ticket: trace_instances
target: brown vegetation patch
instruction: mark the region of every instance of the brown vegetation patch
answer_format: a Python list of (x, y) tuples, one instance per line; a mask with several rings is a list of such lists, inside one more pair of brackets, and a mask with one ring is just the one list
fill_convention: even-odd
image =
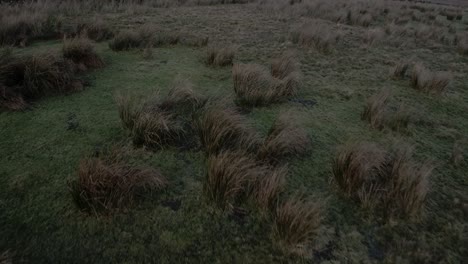
[(137, 197), (149, 191), (160, 190), (167, 186), (167, 181), (157, 170), (145, 167), (135, 167), (127, 164), (117, 156), (110, 155), (103, 157), (96, 157), (86, 158), (81, 160), (78, 169), (77, 178), (69, 183), (69, 187), (75, 202), (82, 210), (89, 211), (95, 213), (105, 212), (114, 209), (122, 209), (132, 205)]

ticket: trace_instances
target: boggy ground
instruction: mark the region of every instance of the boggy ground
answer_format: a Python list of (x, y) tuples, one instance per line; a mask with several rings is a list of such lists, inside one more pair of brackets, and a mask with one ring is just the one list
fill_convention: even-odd
[[(338, 30), (342, 36), (331, 52), (326, 54), (292, 44), (289, 40), (289, 31), (309, 19), (254, 4), (210, 6), (172, 7), (135, 14), (121, 13), (103, 14), (104, 19), (117, 29), (151, 23), (166, 29), (194, 33), (210, 37), (210, 43), (232, 44), (237, 47), (235, 62), (253, 62), (267, 65), (269, 60), (292, 48), (300, 59), (303, 82), (296, 97), (284, 103), (245, 111), (245, 115), (264, 136), (278, 113), (284, 110), (293, 109), (305, 115), (304, 125), (312, 142), (312, 150), (304, 157), (290, 160), (286, 193), (302, 192), (327, 201), (323, 220), (312, 251), (304, 257), (284, 253), (272, 243), (271, 225), (248, 204), (231, 212), (221, 213), (208, 203), (202, 193), (204, 176), (206, 172), (204, 153), (199, 149), (181, 150), (175, 148), (153, 151), (134, 149), (121, 125), (114, 100), (117, 91), (131, 91), (145, 96), (156, 91), (166, 94), (174, 78), (182, 76), (192, 81), (197, 92), (209, 96), (233, 96), (231, 68), (208, 67), (203, 64), (204, 48), (180, 46), (154, 47), (154, 58), (144, 60), (140, 50), (112, 52), (106, 42), (96, 45), (107, 66), (83, 75), (90, 84), (84, 91), (64, 96), (54, 96), (34, 102), (32, 111), (0, 113), (0, 237), (0, 251), (5, 252), (5, 261), (43, 263), (111, 262), (198, 263), (362, 263), (462, 263), (467, 257), (468, 179), (466, 175), (466, 162), (456, 166), (450, 162), (454, 143), (466, 144), (468, 100), (468, 57), (459, 54), (452, 46), (411, 37), (403, 40), (403, 45), (388, 45), (387, 40), (369, 47), (363, 40), (368, 28), (323, 20), (334, 30)], [(431, 159), (436, 167), (430, 178), (431, 183), (424, 212), (419, 219), (384, 221), (343, 196), (330, 180), (332, 176), (331, 164), (337, 145), (358, 140), (375, 141), (387, 147), (399, 140), (415, 145), (417, 160)], [(157, 167), (171, 183), (165, 192), (147, 196), (135, 206), (109, 216), (91, 216), (77, 209), (67, 186), (68, 180), (75, 177), (78, 163), (81, 158), (104, 148), (114, 142), (124, 142), (131, 151), (131, 163)], [(397, 101), (409, 106), (414, 120), (404, 132), (372, 130), (360, 117), (366, 99), (384, 88), (390, 89)], [(409, 80), (392, 80), (390, 71), (395, 63), (402, 60), (422, 62), (432, 70), (450, 71), (453, 75), (449, 90), (442, 96), (425, 94), (410, 87)], [(59, 52), (62, 46), (60, 41), (34, 43), (28, 48), (14, 48), (15, 54), (36, 53), (47, 50)], [(457, 22), (461, 32), (466, 31), (466, 24)]]

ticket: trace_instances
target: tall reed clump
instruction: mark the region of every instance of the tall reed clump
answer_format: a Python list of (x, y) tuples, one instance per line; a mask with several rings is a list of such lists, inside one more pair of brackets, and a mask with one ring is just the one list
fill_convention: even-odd
[(11, 110), (22, 110), (31, 102), (43, 96), (61, 94), (84, 89), (81, 82), (75, 77), (72, 63), (50, 54), (31, 55), (18, 57), (4, 52), (0, 57), (0, 75), (1, 103), (0, 108)]
[(223, 47), (217, 46), (212, 46), (207, 49), (204, 60), (205, 64), (209, 66), (221, 66), (219, 67), (225, 66), (232, 65), (235, 54), (235, 48), (232, 46), (227, 46)]
[(338, 187), (346, 196), (356, 200), (364, 207), (379, 209), (387, 219), (395, 217), (404, 217), (411, 218), (417, 216), (422, 212), (429, 188), (429, 178), (434, 167), (428, 162), (422, 163), (415, 162), (412, 156), (413, 149), (403, 145), (396, 145), (390, 152), (377, 145), (366, 142), (360, 142), (343, 146), (338, 151), (333, 161), (333, 170), (334, 180)]
[(79, 69), (84, 69), (82, 70), (100, 68), (104, 66), (104, 62), (96, 52), (93, 45), (89, 39), (85, 36), (81, 36), (70, 39), (64, 39), (62, 49), (64, 58), (73, 61), (77, 65)]
[(321, 21), (315, 20), (305, 24), (298, 28), (293, 30), (290, 34), (290, 39), (294, 44), (298, 44), (305, 47), (309, 47), (313, 48), (318, 51), (324, 53), (330, 53), (338, 43), (340, 39), (340, 33), (339, 33), (329, 25)]
[(259, 158), (262, 160), (266, 160), (272, 163), (277, 163), (282, 159), (286, 157), (301, 155), (307, 152), (310, 144), (310, 140), (304, 128), (300, 124), (297, 114), (290, 111), (281, 113), (277, 118), (270, 129), (267, 136), (259, 150)]
[(270, 72), (260, 65), (254, 64), (235, 64), (232, 70), (234, 86), (234, 90), (236, 94), (239, 103), (249, 106), (263, 106), (278, 102), (288, 97), (296, 95), (300, 83), (301, 75), (299, 69), (298, 63), (293, 55), (289, 53), (285, 53), (280, 57), (273, 60), (271, 66)]
[(383, 89), (378, 93), (368, 98), (361, 114), (361, 119), (366, 121), (370, 124), (372, 128), (381, 130), (387, 127), (395, 131), (401, 131), (407, 128), (410, 122), (411, 116), (410, 112), (406, 110), (405, 106), (401, 105), (396, 108), (396, 110), (390, 106), (391, 96), (391, 92), (387, 89)]
[(451, 79), (450, 74), (446, 72), (432, 72), (425, 67), (421, 64), (416, 64), (413, 69), (411, 77), (411, 86), (416, 89), (424, 92), (437, 94), (441, 94), (446, 91), (450, 83)]
[(139, 196), (151, 191), (164, 189), (168, 183), (164, 176), (157, 170), (147, 167), (137, 167), (127, 164), (121, 156), (117, 155), (114, 149), (114, 153), (110, 152), (105, 154), (101, 157), (89, 157), (81, 160), (78, 169), (77, 178), (69, 182), (69, 188), (75, 202), (80, 209), (94, 213), (102, 213), (109, 212), (116, 209), (123, 209), (132, 205)]
[(144, 100), (128, 94), (118, 94), (115, 98), (118, 107), (119, 115), (123, 125), (131, 134), (134, 144), (141, 145), (152, 148), (162, 148), (168, 146), (183, 146), (191, 141), (192, 129), (190, 124), (192, 115), (204, 102), (204, 99), (194, 92), (191, 84), (187, 81), (176, 80), (165, 98), (154, 96), (148, 99)]

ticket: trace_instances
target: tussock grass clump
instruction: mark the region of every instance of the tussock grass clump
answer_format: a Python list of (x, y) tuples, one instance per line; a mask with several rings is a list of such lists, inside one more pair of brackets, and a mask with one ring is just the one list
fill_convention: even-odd
[(468, 55), (468, 35), (464, 35), (466, 36), (462, 36), (457, 39), (457, 48), (459, 53), (463, 55)]
[(18, 111), (26, 109), (28, 107), (28, 103), (25, 100), (21, 95), (15, 92), (13, 88), (7, 87), (0, 85), (0, 110), (5, 110)]
[(409, 68), (409, 64), (405, 62), (399, 62), (392, 68), (391, 73), (391, 75), (392, 79), (399, 80), (403, 79), (406, 75), (407, 72)]
[(296, 94), (300, 81), (300, 74), (297, 68), (297, 63), (294, 58), (288, 55), (284, 55), (281, 57), (274, 60), (271, 66), (271, 73), (266, 69), (260, 65), (254, 64), (235, 64), (232, 70), (234, 86), (234, 90), (237, 96), (239, 103), (251, 106), (262, 106), (274, 103), (279, 102), (285, 98)]
[(129, 50), (135, 48), (141, 47), (145, 44), (140, 34), (137, 32), (129, 30), (125, 30), (127, 31), (122, 31), (116, 34), (114, 38), (109, 42), (109, 46), (112, 50), (117, 51)]
[(117, 94), (115, 98), (118, 107), (119, 115), (123, 125), (130, 133), (135, 145), (142, 145), (153, 148), (161, 148), (167, 146), (185, 144), (192, 133), (192, 129), (190, 125), (191, 119), (191, 115), (200, 107), (204, 104), (204, 99), (198, 96), (193, 90), (191, 84), (187, 81), (178, 81), (176, 80), (168, 95), (164, 98), (154, 96), (148, 99), (144, 100), (128, 94)]
[(271, 162), (276, 163), (282, 158), (306, 153), (309, 148), (310, 140), (305, 129), (300, 126), (299, 118), (292, 112), (286, 112), (279, 115), (271, 127), (267, 137), (264, 142), (259, 151), (259, 158), (263, 160), (267, 160)]
[(178, 32), (171, 32), (161, 29), (155, 25), (150, 24), (146, 24), (136, 29), (130, 29), (122, 31), (115, 35), (114, 39), (110, 41), (109, 46), (113, 51), (120, 51), (138, 48), (144, 48), (150, 46), (156, 47), (166, 45), (174, 45), (179, 44), (190, 46), (198, 46), (196, 47), (206, 46), (209, 38), (182, 34)]
[(24, 10), (10, 14), (6, 12), (0, 15), (0, 45), (4, 45), (25, 46), (35, 39), (44, 39), (59, 38), (61, 23), (59, 19), (48, 14), (27, 9)]
[(365, 191), (371, 187), (370, 185), (378, 183), (378, 176), (382, 168), (386, 158), (386, 152), (377, 145), (367, 142), (359, 142), (361, 143), (350, 144), (340, 147), (333, 161), (333, 171), (334, 179), (340, 189), (344, 192), (346, 196), (355, 196), (364, 190)]
[(206, 65), (215, 66), (225, 66), (232, 65), (235, 53), (235, 51), (234, 47), (230, 46), (222, 47), (212, 46), (207, 49), (204, 61)]
[(218, 154), (209, 156), (207, 163), (207, 172), (204, 187), (204, 192), (208, 199), (216, 204), (221, 209), (232, 209), (233, 205), (239, 200), (242, 195), (246, 194), (246, 190), (250, 183), (256, 179), (259, 174), (263, 173), (261, 168), (258, 167), (254, 159), (250, 158), (248, 154), (236, 151), (232, 152), (222, 152)]
[(382, 129), (386, 120), (387, 110), (387, 106), (391, 95), (389, 89), (383, 89), (383, 90), (367, 99), (366, 106), (365, 104), (364, 110), (361, 115), (361, 119), (367, 121), (374, 128), (378, 129)]
[(295, 54), (292, 52), (285, 52), (280, 56), (272, 60), (271, 65), (271, 74), (278, 84), (277, 85), (277, 97), (285, 97), (292, 96), (296, 95), (301, 82), (301, 78), (300, 65), (297, 59)]
[(384, 30), (381, 28), (371, 28), (373, 29), (368, 29), (366, 33), (364, 38), (364, 42), (369, 46), (374, 46), (379, 44), (383, 42), (385, 38), (386, 35)]
[(104, 67), (104, 62), (96, 52), (91, 42), (88, 38), (84, 36), (80, 36), (72, 39), (64, 39), (62, 49), (64, 58), (72, 61), (76, 64), (81, 66), (77, 67), (83, 69), (88, 68), (94, 69)]
[(222, 151), (240, 149), (249, 152), (257, 149), (259, 144), (258, 136), (244, 117), (236, 110), (232, 107), (228, 106), (224, 106), (220, 104), (212, 103), (205, 106), (195, 118), (195, 126), (202, 145), (208, 155), (220, 153)]
[(411, 86), (416, 89), (422, 91), (430, 93), (439, 94), (445, 92), (449, 85), (451, 77), (450, 77), (449, 73), (443, 72), (432, 72), (420, 64), (416, 64), (413, 69), (411, 77)]
[(277, 207), (274, 216), (273, 233), (281, 249), (287, 252), (290, 252), (302, 255), (306, 254), (308, 247), (313, 241), (318, 231), (322, 217), (322, 204), (309, 198), (307, 199), (300, 197), (294, 197), (288, 199)]
[(274, 211), (275, 207), (277, 204), (279, 196), (283, 191), (285, 187), (286, 182), (286, 178), (288, 173), (287, 167), (279, 167), (275, 168), (269, 168), (263, 169), (263, 173), (259, 173), (257, 177), (256, 182), (253, 188), (252, 194), (254, 198), (255, 202), (260, 209), (266, 211), (270, 210)]
[(138, 196), (148, 191), (157, 190), (161, 190), (167, 186), (167, 180), (163, 177), (159, 171), (151, 168), (130, 166), (118, 157), (112, 156), (100, 158), (96, 157), (86, 158), (81, 160), (78, 169), (77, 178), (69, 183), (69, 188), (78, 207), (84, 210), (96, 213), (108, 211), (114, 209), (121, 209), (132, 205)]
[(102, 41), (110, 39), (114, 36), (114, 34), (112, 30), (106, 22), (106, 21), (101, 18), (97, 17), (95, 17), (95, 18), (88, 22), (82, 22), (77, 25), (76, 30), (77, 34), (80, 35), (85, 35), (91, 39), (95, 41)]
[(274, 89), (271, 89), (278, 85), (266, 69), (260, 65), (254, 64), (235, 64), (232, 70), (234, 86), (234, 90), (240, 103), (252, 106), (266, 105), (276, 101), (276, 94)]
[(328, 24), (314, 20), (314, 21), (304, 25), (298, 29), (291, 31), (290, 38), (293, 43), (301, 45), (307, 47), (311, 47), (319, 51), (324, 53), (328, 53), (332, 51), (339, 41), (340, 37), (339, 33), (330, 26)]
[(25, 102), (30, 102), (43, 96), (52, 95), (81, 90), (83, 87), (80, 81), (75, 79), (72, 64), (64, 60), (50, 54), (31, 55), (20, 57), (5, 53), (0, 56), (0, 80), (2, 103), (1, 108), (12, 110), (18, 110), (22, 109), (26, 106)]
[(375, 144), (364, 142), (354, 144), (346, 145), (339, 150), (333, 162), (333, 171), (334, 179), (338, 186), (347, 196), (356, 200), (364, 207), (379, 208), (386, 218), (399, 217), (406, 217), (410, 218), (418, 215), (422, 210), (428, 191), (429, 177), (432, 172), (433, 168), (429, 161), (421, 164), (414, 161), (412, 157), (412, 148), (402, 145), (396, 145), (392, 151), (388, 151)]
[(387, 181), (385, 185), (386, 190), (383, 194), (383, 198), (384, 214), (388, 217), (399, 217), (397, 216), (412, 217), (417, 215), (422, 211), (429, 188), (429, 178), (434, 168), (432, 164), (428, 162), (421, 164), (415, 163), (412, 159), (413, 148), (401, 145), (396, 147), (387, 159), (385, 172)]
[(363, 112), (361, 114), (361, 119), (366, 121), (370, 124), (372, 128), (381, 130), (387, 127), (395, 131), (401, 131), (407, 128), (411, 118), (411, 114), (402, 103), (395, 109), (390, 106), (391, 96), (390, 90), (384, 89), (378, 93), (368, 98)]
[(456, 141), (453, 146), (451, 156), (451, 161), (453, 165), (458, 166), (464, 163), (464, 150), (462, 144), (462, 142), (458, 141)]

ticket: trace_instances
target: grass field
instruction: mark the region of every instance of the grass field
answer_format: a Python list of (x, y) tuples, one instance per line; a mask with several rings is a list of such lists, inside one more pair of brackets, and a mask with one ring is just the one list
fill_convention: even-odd
[[(0, 164), (0, 263), (337, 263), (464, 263), (468, 257), (468, 181), (466, 155), (468, 128), (468, 56), (461, 43), (468, 42), (468, 12), (460, 8), (417, 4), (419, 9), (409, 8), (407, 3), (382, 2), (366, 5), (359, 1), (346, 4), (334, 14), (323, 13), (306, 6), (319, 1), (304, 1), (292, 5), (273, 0), (263, 3), (204, 5), (185, 5), (155, 8), (133, 4), (118, 8), (100, 9), (87, 15), (90, 19), (99, 16), (115, 33), (128, 28), (136, 32), (142, 25), (150, 25), (165, 32), (176, 32), (182, 37), (188, 34), (201, 38), (209, 37), (208, 46), (164, 43), (151, 48), (151, 56), (144, 55), (148, 48), (138, 47), (123, 51), (109, 49), (110, 40), (91, 42), (106, 66), (77, 73), (77, 77), (85, 83), (85, 90), (33, 99), (25, 110), (12, 111), (0, 105)], [(237, 102), (233, 87), (232, 66), (205, 65), (206, 50), (214, 45), (224, 47), (232, 46), (235, 51), (233, 63), (256, 63), (268, 68), (271, 60), (290, 50), (300, 64), (301, 80), (297, 93), (278, 102), (260, 106), (239, 106), (241, 115), (262, 138), (266, 137), (279, 114), (292, 110), (306, 132), (310, 145), (305, 154), (287, 156), (281, 163), (288, 168), (285, 187), (274, 200), (275, 208), (291, 197), (301, 195), (322, 204), (320, 225), (313, 230), (313, 238), (285, 248), (274, 229), (279, 209), (261, 211), (246, 191), (225, 210), (219, 209), (205, 194), (210, 154), (199, 141), (188, 147), (165, 146), (161, 149), (134, 145), (131, 136), (122, 126), (115, 98), (118, 93), (131, 93), (145, 98), (166, 96), (176, 78), (190, 80), (195, 92), (214, 101)], [(391, 215), (370, 192), (370, 206), (366, 206), (362, 198), (347, 195), (336, 183), (334, 161), (340, 146), (361, 141), (373, 142), (390, 151), (396, 142), (413, 146), (415, 163), (429, 162), (433, 168), (422, 209), (413, 216)], [(115, 145), (120, 146), (128, 166), (144, 166), (156, 169), (169, 181), (165, 190), (144, 192), (130, 205), (103, 213), (82, 211), (73, 200), (69, 183), (77, 179), (80, 159), (98, 154)], [(383, 90), (390, 91), (391, 97), (387, 106), (390, 117), (403, 105), (409, 123), (401, 129), (394, 129), (385, 123), (378, 129), (361, 118), (367, 99)], [(5, 43), (16, 57), (47, 53), (60, 56), (63, 46), (61, 36), (44, 40), (31, 39), (25, 47), (17, 43)], [(440, 92), (430, 90), (429, 86), (412, 88), (411, 80), (416, 64), (423, 64), (430, 72), (423, 77), (430, 80), (441, 71), (448, 76), (449, 84)], [(333, 15), (352, 7), (372, 13), (370, 24), (337, 19)], [(85, 15), (59, 9), (63, 28), (72, 27)], [(400, 78), (392, 78), (392, 70), (400, 62), (409, 64), (408, 72)], [(5, 19), (20, 14), (15, 10), (0, 12)], [(460, 20), (447, 20), (446, 13), (463, 16)], [(329, 48), (321, 50), (320, 41), (328, 41)], [(331, 41), (330, 33), (339, 35), (336, 41)], [(299, 41), (291, 37), (299, 29)], [(0, 23), (0, 40), (5, 26)], [(436, 18), (426, 20), (430, 12)], [(299, 230), (291, 224), (290, 230)]]

